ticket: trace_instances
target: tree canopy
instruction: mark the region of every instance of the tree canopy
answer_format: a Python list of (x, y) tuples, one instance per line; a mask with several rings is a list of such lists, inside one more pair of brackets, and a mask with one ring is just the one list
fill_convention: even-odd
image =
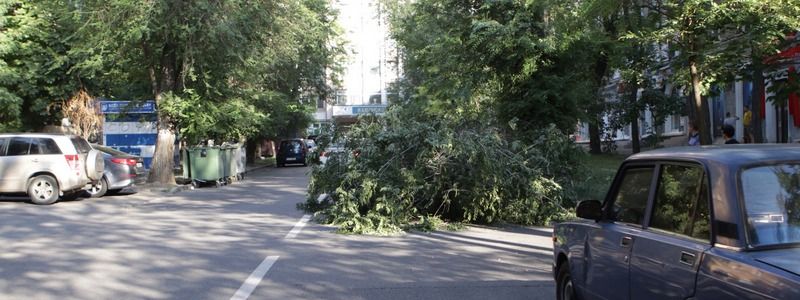
[[(340, 31), (335, 22), (337, 13), (326, 0), (278, 1), (166, 1), (103, 0), (67, 1), (53, 0), (25, 1), (1, 0), (0, 5), (0, 58), (0, 104), (9, 109), (0, 112), (1, 130), (36, 130), (52, 119), (59, 119), (58, 104), (81, 90), (99, 98), (133, 100), (155, 99), (159, 108), (159, 144), (156, 148), (151, 181), (172, 182), (172, 142), (177, 134), (191, 144), (210, 138), (221, 141), (238, 141), (250, 137), (273, 137), (283, 134), (292, 135), (309, 122), (308, 107), (316, 103), (317, 98), (327, 98), (337, 84), (344, 52)], [(39, 115), (43, 118), (25, 118)]]

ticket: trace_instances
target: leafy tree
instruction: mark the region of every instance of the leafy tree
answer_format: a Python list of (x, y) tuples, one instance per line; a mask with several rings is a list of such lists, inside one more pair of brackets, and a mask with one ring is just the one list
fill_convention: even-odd
[[(405, 73), (411, 88), (412, 97), (430, 103), (423, 109), (440, 112), (444, 116), (460, 118), (466, 115), (488, 113), (497, 116), (497, 126), (517, 128), (521, 136), (527, 136), (523, 132), (541, 129), (552, 123), (566, 133), (573, 130), (585, 101), (594, 101), (595, 90), (589, 74), (573, 71), (585, 66), (582, 55), (574, 55), (566, 50), (581, 51), (581, 47), (571, 39), (564, 41), (549, 35), (545, 22), (546, 10), (545, 2), (493, 1), (466, 2), (460, 1), (433, 1), (425, 0), (399, 6), (392, 11), (392, 34), (403, 49)], [(591, 39), (581, 39), (587, 43)]]
[[(760, 93), (763, 54), (774, 53), (780, 46), (774, 41), (782, 39), (787, 32), (798, 28), (798, 5), (792, 1), (778, 0), (761, 1), (757, 0), (715, 1), (711, 0), (695, 0), (691, 1), (673, 1), (645, 2), (645, 6), (662, 19), (654, 33), (644, 38), (671, 45), (680, 54), (671, 59), (675, 75), (675, 81), (690, 87), (693, 122), (701, 128), (701, 144), (711, 144), (711, 133), (709, 129), (707, 100), (703, 97), (711, 83), (730, 80), (741, 68), (740, 62), (750, 62), (754, 71), (755, 93)], [(742, 59), (743, 54), (750, 56), (750, 60)], [(750, 47), (749, 51), (743, 51), (743, 45)]]
[[(113, 0), (109, 1), (85, 1), (72, 12), (83, 25), (75, 34), (81, 39), (70, 52), (82, 59), (72, 70), (88, 76), (94, 83), (108, 83), (98, 88), (111, 95), (117, 92), (139, 99), (154, 98), (160, 109), (158, 115), (158, 138), (149, 181), (164, 183), (174, 182), (172, 170), (175, 135), (180, 131), (193, 141), (205, 138), (236, 140), (256, 135), (266, 130), (262, 125), (271, 109), (264, 100), (277, 92), (287, 99), (277, 104), (289, 107), (305, 93), (327, 93), (329, 74), (337, 72), (336, 55), (341, 52), (334, 40), (339, 32), (330, 28), (334, 13), (325, 1), (317, 0), (268, 2), (254, 1), (151, 1)], [(122, 80), (108, 78), (115, 75)]]
[(60, 13), (61, 9), (47, 1), (32, 2), (28, 1), (2, 0), (0, 4), (0, 108), (0, 131), (38, 130), (48, 123), (52, 123), (61, 118), (57, 113), (61, 102), (66, 100), (79, 88), (80, 76), (69, 72), (72, 61), (67, 52), (71, 41), (67, 37), (72, 24), (69, 19), (65, 19)]

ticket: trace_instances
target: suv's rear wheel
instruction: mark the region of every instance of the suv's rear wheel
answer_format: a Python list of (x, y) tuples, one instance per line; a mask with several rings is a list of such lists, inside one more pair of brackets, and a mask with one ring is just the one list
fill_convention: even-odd
[(57, 181), (52, 176), (46, 175), (39, 175), (30, 180), (27, 191), (32, 203), (40, 205), (48, 205), (57, 201), (59, 196), (59, 189)]

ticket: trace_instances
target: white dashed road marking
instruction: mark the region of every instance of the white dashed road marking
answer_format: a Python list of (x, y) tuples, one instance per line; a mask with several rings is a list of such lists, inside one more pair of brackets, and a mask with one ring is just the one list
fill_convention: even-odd
[(285, 237), (284, 239), (292, 239), (296, 237), (310, 219), (312, 217), (309, 215), (304, 215), (301, 219), (294, 227)]
[(269, 270), (277, 260), (278, 260), (279, 256), (267, 256), (261, 263), (250, 275), (247, 279), (237, 291), (230, 300), (246, 300), (251, 294), (258, 285)]
[[(247, 300), (254, 290), (266, 275), (269, 270), (274, 264), (278, 260), (279, 256), (267, 256), (261, 263), (250, 275), (232, 297), (230, 300)], [(311, 215), (304, 215), (295, 225), (290, 232), (286, 235), (284, 239), (292, 239), (296, 237), (310, 219)]]

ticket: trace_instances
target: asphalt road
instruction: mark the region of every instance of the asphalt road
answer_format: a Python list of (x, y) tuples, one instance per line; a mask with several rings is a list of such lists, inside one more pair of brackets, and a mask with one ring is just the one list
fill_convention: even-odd
[(259, 169), (242, 182), (220, 188), (206, 188), (174, 194), (142, 193), (57, 203), (50, 206), (36, 206), (11, 198), (0, 198), (0, 299), (460, 299), (554, 299), (554, 286), (551, 274), (551, 247), (550, 230), (545, 228), (518, 228), (504, 229), (473, 227), (457, 232), (415, 233), (392, 237), (337, 235), (332, 227), (306, 222), (303, 213), (294, 207), (305, 199), (308, 168)]

